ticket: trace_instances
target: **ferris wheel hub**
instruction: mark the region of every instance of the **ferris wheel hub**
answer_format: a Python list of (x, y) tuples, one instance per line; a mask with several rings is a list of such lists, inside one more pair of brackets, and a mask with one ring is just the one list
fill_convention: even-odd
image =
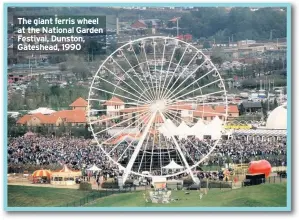
[(152, 103), (150, 107), (151, 112), (164, 112), (166, 109), (166, 101), (162, 99), (163, 100), (157, 100)]

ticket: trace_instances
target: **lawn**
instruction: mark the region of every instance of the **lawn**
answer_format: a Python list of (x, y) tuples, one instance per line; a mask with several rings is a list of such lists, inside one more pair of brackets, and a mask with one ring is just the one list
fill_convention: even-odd
[(232, 190), (228, 189), (224, 190), (216, 189), (211, 190), (200, 200), (198, 191), (190, 191), (190, 194), (185, 194), (185, 191), (172, 191), (172, 198), (179, 199), (168, 204), (154, 204), (145, 202), (143, 195), (144, 192), (135, 192), (117, 195), (113, 195), (103, 198), (98, 199), (93, 202), (85, 205), (91, 207), (161, 207), (286, 207), (286, 202), (287, 198), (286, 193), (286, 183), (279, 184), (265, 184), (257, 186), (253, 186)]
[[(229, 189), (213, 189), (209, 190), (208, 194), (203, 196), (201, 200), (200, 200), (198, 191), (189, 191), (191, 194), (185, 194), (185, 191), (172, 191), (172, 198), (177, 199), (169, 204), (154, 204), (145, 202), (143, 195), (144, 191), (126, 192), (128, 193), (110, 195), (102, 198), (96, 199), (92, 202), (86, 204), (85, 206), (94, 207), (167, 207), (249, 207), (286, 207), (286, 183), (280, 183), (276, 184), (265, 184), (257, 186), (251, 186), (233, 190)], [(66, 189), (42, 187), (20, 186), (8, 186), (8, 207), (51, 207), (64, 206), (65, 204), (75, 202), (92, 195), (95, 192), (86, 192), (74, 189)]]
[(58, 188), (42, 187), (22, 186), (8, 185), (8, 207), (50, 207), (63, 205), (69, 202), (81, 200), (80, 199), (84, 197), (92, 193), (90, 192), (86, 192), (74, 189), (66, 189)]

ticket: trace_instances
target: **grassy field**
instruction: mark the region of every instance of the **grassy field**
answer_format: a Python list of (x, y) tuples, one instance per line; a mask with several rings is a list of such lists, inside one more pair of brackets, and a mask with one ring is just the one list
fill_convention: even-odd
[[(146, 203), (143, 197), (144, 191), (140, 191), (128, 193), (111, 195), (106, 197), (100, 198), (85, 205), (91, 207), (153, 207), (157, 206), (162, 207), (239, 207), (286, 207), (286, 183), (282, 183), (280, 184), (267, 184), (242, 188), (233, 190), (229, 189), (222, 190), (218, 189), (211, 189), (200, 201), (199, 196), (199, 192), (195, 191), (189, 191), (191, 194), (185, 194), (185, 191), (172, 191), (172, 198), (177, 199), (169, 204), (158, 204)], [(8, 186), (8, 207), (46, 207), (61, 206), (81, 199), (92, 194), (92, 192), (86, 192), (73, 189), (65, 189), (42, 187), (20, 186)]]
[(199, 196), (199, 192), (195, 191), (190, 191), (190, 194), (185, 194), (185, 191), (172, 191), (172, 198), (179, 199), (168, 204), (154, 204), (145, 202), (143, 195), (144, 192), (135, 192), (118, 195), (112, 195), (108, 197), (98, 199), (91, 203), (86, 205), (90, 207), (161, 207), (286, 207), (286, 182), (281, 184), (267, 184), (242, 188), (233, 190), (225, 189), (227, 190), (214, 189), (209, 191), (207, 195), (204, 195), (200, 201)]
[(84, 197), (92, 193), (77, 190), (75, 189), (64, 189), (60, 188), (40, 187), (23, 186), (19, 186), (9, 185), (8, 188), (8, 207), (50, 207), (63, 205), (69, 202), (79, 200)]

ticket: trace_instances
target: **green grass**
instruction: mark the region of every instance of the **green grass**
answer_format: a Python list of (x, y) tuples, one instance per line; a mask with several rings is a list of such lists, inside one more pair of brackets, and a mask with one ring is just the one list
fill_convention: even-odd
[(113, 195), (103, 198), (98, 199), (93, 202), (85, 205), (91, 207), (161, 207), (286, 207), (286, 182), (281, 184), (265, 184), (257, 186), (246, 187), (233, 190), (227, 190), (214, 189), (209, 191), (207, 195), (204, 195), (200, 201), (199, 196), (199, 192), (195, 191), (190, 191), (190, 194), (186, 195), (184, 191), (172, 191), (172, 198), (179, 199), (178, 201), (174, 201), (168, 204), (154, 204), (145, 202), (143, 195), (144, 192), (135, 192), (118, 195)]
[[(228, 189), (211, 189), (208, 194), (203, 196), (202, 200), (199, 199), (199, 192), (195, 191), (190, 191), (190, 194), (186, 195), (184, 191), (172, 191), (172, 198), (179, 199), (168, 204), (158, 204), (146, 203), (143, 197), (144, 191), (140, 191), (129, 193), (111, 195), (107, 197), (100, 198), (85, 205), (91, 207), (174, 207), (286, 207), (286, 183), (282, 183), (280, 184), (265, 184), (257, 186), (246, 187), (234, 190)], [(19, 186), (8, 186), (8, 207), (47, 207), (60, 206), (77, 201), (92, 194), (92, 192), (86, 192), (73, 189), (67, 189), (43, 187)]]
[(8, 185), (8, 207), (41, 207), (58, 206), (63, 205), (69, 202), (77, 201), (86, 196), (92, 193), (90, 192), (86, 192), (74, 189), (64, 189), (58, 188), (42, 187), (20, 186)]

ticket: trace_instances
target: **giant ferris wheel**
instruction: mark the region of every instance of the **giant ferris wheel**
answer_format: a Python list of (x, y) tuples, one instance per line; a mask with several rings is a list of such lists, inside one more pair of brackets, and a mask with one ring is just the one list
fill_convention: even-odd
[[(209, 141), (196, 138), (191, 134), (185, 134), (183, 138), (179, 138), (174, 131), (179, 127), (183, 132), (186, 126), (190, 127), (200, 121), (205, 123), (206, 117), (215, 113), (210, 111), (212, 105), (223, 105), (226, 111), (219, 116), (226, 124), (227, 114), (227, 100), (225, 84), (216, 67), (209, 58), (193, 45), (175, 38), (160, 36), (152, 36), (131, 41), (125, 44), (109, 55), (101, 65), (93, 78), (89, 93), (88, 102), (89, 109), (88, 114), (90, 129), (97, 144), (106, 157), (115, 165), (124, 171), (123, 180), (124, 183), (130, 174), (149, 177), (157, 176), (170, 177), (187, 173), (195, 180), (193, 170), (207, 159), (216, 147), (220, 138)], [(163, 169), (170, 161), (183, 168), (167, 172)]]

